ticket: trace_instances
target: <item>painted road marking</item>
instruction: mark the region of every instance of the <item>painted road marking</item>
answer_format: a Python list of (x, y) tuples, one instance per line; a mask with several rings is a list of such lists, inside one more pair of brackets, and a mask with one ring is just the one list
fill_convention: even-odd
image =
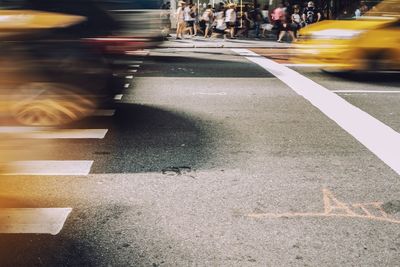
[(215, 95), (224, 96), (228, 94), (225, 92), (209, 93), (201, 92), (196, 92), (198, 93), (193, 93), (193, 95)]
[(0, 234), (48, 234), (57, 235), (61, 231), (68, 216), (72, 210), (71, 208), (2, 208), (0, 211)]
[(135, 77), (133, 75), (129, 75), (125, 77), (128, 79), (133, 79)]
[(388, 90), (376, 91), (378, 90), (333, 90), (330, 92), (339, 93), (369, 93), (384, 94), (391, 93), (395, 94), (400, 93), (400, 91)]
[(136, 68), (140, 68), (140, 65), (129, 65), (129, 67)]
[(246, 49), (233, 49), (233, 51), (245, 57), (249, 60), (257, 64), (274, 75), (284, 83), (294, 90), (298, 95), (302, 96), (351, 135), (355, 138), (397, 173), (400, 174), (400, 134), (391, 128), (362, 110), (352, 105), (338, 95), (322, 86), (291, 69), (259, 55)]
[(135, 69), (131, 69), (131, 70), (128, 71), (130, 72), (135, 73), (139, 70)]
[(93, 114), (93, 116), (106, 116), (110, 117), (115, 115), (116, 111), (115, 109), (99, 109), (101, 110), (96, 110)]
[(360, 203), (350, 204), (352, 203), (345, 203), (338, 200), (331, 191), (327, 189), (322, 190), (323, 195), (324, 211), (322, 212), (297, 212), (275, 213), (256, 213), (248, 214), (247, 217), (258, 218), (266, 218), (275, 219), (282, 218), (305, 217), (331, 217), (354, 218), (359, 218), (369, 220), (379, 221), (400, 224), (400, 219), (392, 218), (384, 211), (382, 202)]
[(150, 51), (148, 50), (139, 50), (135, 51), (126, 51), (125, 54), (130, 55), (148, 56), (150, 53)]
[(0, 175), (30, 175), (34, 176), (41, 175), (49, 175), (56, 176), (71, 175), (75, 176), (80, 175), (88, 175), (92, 166), (93, 161), (55, 161), (44, 161), (39, 160), (35, 161), (17, 161), (5, 163), (2, 167), (5, 171), (0, 173)]
[(124, 88), (129, 88), (130, 84), (128, 83), (127, 82), (124, 86)]
[(109, 130), (105, 129), (53, 129), (30, 127), (0, 127), (0, 134), (13, 134), (13, 138), (20, 138), (43, 139), (103, 139)]
[(114, 100), (122, 100), (123, 94), (118, 94), (114, 96)]

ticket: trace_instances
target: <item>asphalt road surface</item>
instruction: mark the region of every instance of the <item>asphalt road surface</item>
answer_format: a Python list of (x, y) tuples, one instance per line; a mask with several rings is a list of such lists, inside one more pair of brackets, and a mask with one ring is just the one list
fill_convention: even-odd
[(208, 49), (164, 48), (136, 56), (129, 62), (131, 82), (115, 110), (99, 111), (96, 116), (54, 131), (42, 132), (2, 145), (2, 153), (18, 153), (21, 161), (15, 170), (0, 178), (0, 266), (400, 266), (400, 184), (398, 164), (400, 156), (396, 140), (400, 127), (400, 82), (396, 75), (390, 74), (357, 77), (339, 76), (324, 73), (317, 67), (288, 65), (280, 50), (257, 49), (252, 51), (221, 48)]

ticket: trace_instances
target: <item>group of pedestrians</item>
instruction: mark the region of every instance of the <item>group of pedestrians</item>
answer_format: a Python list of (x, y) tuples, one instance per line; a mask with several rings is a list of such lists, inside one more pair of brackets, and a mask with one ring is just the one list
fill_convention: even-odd
[(259, 3), (252, 7), (247, 4), (239, 8), (235, 3), (221, 3), (215, 7), (209, 4), (200, 15), (199, 9), (195, 4), (191, 3), (188, 4), (184, 1), (180, 1), (175, 15), (177, 20), (176, 31), (176, 39), (182, 39), (186, 33), (191, 36), (195, 36), (199, 34), (205, 38), (221, 35), (225, 38), (229, 38), (234, 39), (238, 37), (243, 37), (248, 38), (250, 30), (254, 30), (254, 36), (257, 40), (262, 37), (266, 37), (266, 32), (272, 32), (276, 34), (277, 41), (281, 43), (286, 33), (290, 36), (292, 41), (297, 41), (297, 33), (299, 29), (313, 23), (320, 21), (322, 18), (322, 14), (315, 6), (312, 1), (307, 2), (303, 9), (298, 5), (291, 6), (288, 2), (284, 2), (270, 12), (268, 4), (261, 9)]

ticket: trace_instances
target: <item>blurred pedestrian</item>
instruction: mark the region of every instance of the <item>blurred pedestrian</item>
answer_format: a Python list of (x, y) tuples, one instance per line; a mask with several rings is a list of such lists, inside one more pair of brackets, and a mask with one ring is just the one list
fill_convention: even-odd
[(361, 16), (365, 14), (369, 9), (365, 2), (366, 1), (360, 1), (360, 5), (359, 7), (361, 14)]
[(269, 6), (266, 4), (261, 11), (262, 12), (263, 22), (261, 25), (262, 33), (262, 37), (266, 38), (266, 31), (271, 31), (273, 27), (273, 26), (271, 22), (269, 10)]
[(242, 22), (241, 29), (238, 31), (237, 36), (241, 35), (247, 38), (249, 33), (250, 27), (252, 22), (249, 16), (249, 5), (247, 4), (245, 4), (242, 10), (241, 19)]
[(291, 15), (291, 19), (293, 27), (292, 29), (295, 37), (297, 40), (298, 36), (298, 31), (304, 26), (304, 22), (302, 20), (300, 13), (300, 8), (298, 5), (294, 5), (293, 8), (293, 14)]
[(287, 34), (290, 36), (292, 41), (297, 41), (297, 40), (294, 35), (293, 28), (294, 28), (292, 20), (292, 14), (290, 13), (290, 9), (287, 7), (282, 10), (284, 11), (283, 16), (280, 17), (281, 23), (280, 21), (280, 26), (278, 40), (276, 41), (281, 42), (282, 42), (282, 38)]
[(261, 25), (263, 22), (263, 18), (262, 13), (260, 8), (260, 4), (256, 4), (254, 8), (251, 12), (251, 17), (254, 23), (255, 32), (255, 36), (258, 40), (260, 33), (260, 29)]
[(180, 1), (179, 3), (178, 1), (178, 8), (176, 12), (177, 25), (176, 30), (176, 39), (182, 39), (183, 37), (183, 33), (186, 26), (184, 18), (184, 9), (186, 4), (184, 1)]
[(168, 3), (163, 4), (161, 8), (162, 9), (161, 14), (160, 16), (161, 20), (162, 33), (164, 37), (170, 37), (171, 24), (170, 13), (170, 2), (166, 2)]
[(211, 4), (207, 5), (206, 9), (203, 14), (201, 18), (202, 23), (204, 23), (204, 37), (207, 38), (212, 28), (213, 21), (214, 19), (214, 15)]
[(321, 12), (315, 6), (313, 1), (309, 1), (306, 8), (304, 10), (302, 16), (303, 22), (304, 20), (307, 25), (309, 24), (312, 24), (320, 21), (321, 19)]
[(191, 37), (192, 35), (193, 37), (194, 30), (195, 14), (193, 11), (193, 4), (188, 4), (190, 5), (186, 5), (184, 9), (184, 18), (186, 26), (184, 30), (184, 32), (185, 34), (188, 30)]
[(219, 35), (223, 35), (225, 36), (226, 27), (225, 18), (225, 11), (223, 3), (221, 5), (220, 3), (218, 10), (214, 14), (213, 31), (211, 37), (214, 38), (218, 36)]
[(273, 26), (272, 30), (276, 32), (278, 40), (279, 38), (281, 27), (281, 23), (284, 18), (285, 15), (283, 7), (283, 4), (279, 4), (273, 11), (271, 14), (271, 18)]
[(228, 9), (225, 12), (225, 21), (227, 30), (226, 30), (229, 35), (230, 35), (230, 39), (235, 39), (235, 34), (236, 22), (237, 16), (235, 8), (237, 6), (233, 3), (229, 3), (228, 5)]
[(197, 36), (199, 30), (200, 32), (201, 30), (199, 26), (199, 7), (195, 4), (193, 4), (192, 9), (192, 14), (194, 15), (194, 19), (193, 32), (194, 36)]

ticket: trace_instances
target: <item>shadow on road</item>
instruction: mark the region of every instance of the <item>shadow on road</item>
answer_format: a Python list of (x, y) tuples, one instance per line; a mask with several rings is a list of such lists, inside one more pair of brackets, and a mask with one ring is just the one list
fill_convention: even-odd
[[(94, 163), (91, 173), (128, 173), (161, 172), (166, 169), (174, 168), (195, 169), (215, 166), (216, 160), (213, 155), (216, 149), (213, 144), (216, 138), (214, 133), (221, 130), (219, 126), (185, 114), (180, 114), (170, 111), (148, 106), (132, 104), (120, 104), (116, 115), (109, 121), (109, 130), (106, 137), (98, 147), (89, 146)], [(94, 124), (93, 119), (88, 119), (75, 124), (72, 128), (86, 128), (88, 124)], [(97, 123), (99, 127), (105, 127), (103, 119)]]
[(386, 85), (391, 86), (395, 85), (397, 87), (399, 86), (400, 80), (400, 72), (378, 72), (374, 73), (374, 72), (369, 73), (347, 72), (324, 72), (334, 77), (340, 78), (345, 80), (358, 82), (365, 83), (373, 83)]

